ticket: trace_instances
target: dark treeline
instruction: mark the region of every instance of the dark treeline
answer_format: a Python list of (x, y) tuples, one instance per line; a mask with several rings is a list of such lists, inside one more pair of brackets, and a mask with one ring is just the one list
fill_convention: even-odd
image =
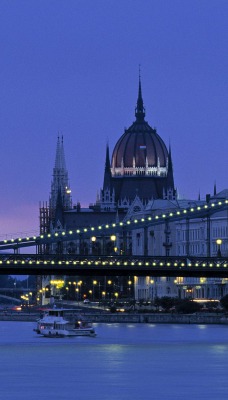
[(4, 289), (5, 288), (9, 288), (16, 289), (14, 288), (21, 289), (19, 288), (24, 289), (31, 288), (31, 289), (36, 287), (36, 277), (34, 276), (29, 276), (22, 280), (18, 278), (13, 277), (9, 275), (1, 275), (0, 278), (0, 288)]

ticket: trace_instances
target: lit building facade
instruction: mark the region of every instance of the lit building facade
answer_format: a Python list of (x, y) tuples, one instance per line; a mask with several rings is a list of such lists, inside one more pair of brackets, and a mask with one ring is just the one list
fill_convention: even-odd
[[(174, 183), (173, 166), (171, 152), (171, 148), (167, 149), (166, 145), (155, 129), (151, 127), (145, 119), (145, 110), (142, 95), (141, 81), (139, 78), (138, 96), (135, 111), (135, 121), (119, 138), (113, 150), (111, 160), (108, 145), (106, 147), (105, 163), (103, 185), (95, 203), (83, 209), (79, 202), (73, 205), (64, 152), (63, 139), (58, 138), (49, 202), (40, 206), (40, 233), (59, 232), (64, 229), (71, 230), (89, 226), (96, 226), (113, 223), (141, 216), (149, 215), (153, 216), (164, 211), (170, 211), (205, 204), (200, 200), (183, 200), (178, 199)], [(217, 239), (222, 239), (220, 250), (226, 256), (228, 252), (228, 212), (221, 212), (211, 216), (209, 229), (206, 221), (198, 219), (164, 224), (146, 229), (139, 229), (125, 234), (117, 234), (112, 237), (106, 236), (99, 236), (86, 240), (80, 239), (68, 242), (57, 243), (48, 247), (44, 246), (39, 249), (40, 253), (91, 254), (97, 255), (102, 254), (155, 255), (215, 255), (218, 250)], [(157, 277), (129, 277), (124, 280), (115, 277), (111, 280), (113, 284), (112, 292), (117, 297), (127, 293), (133, 295), (133, 281), (135, 299), (151, 300), (157, 297), (167, 296), (178, 297), (219, 298), (227, 292), (227, 281), (210, 279)], [(110, 287), (105, 278), (98, 284), (100, 297), (111, 293)], [(43, 278), (40, 291), (45, 294), (44, 285), (48, 286), (47, 282), (55, 282), (55, 276)], [(214, 191), (214, 199), (228, 196), (228, 192), (224, 191), (217, 195)], [(52, 294), (56, 296), (57, 284), (51, 287)], [(210, 230), (210, 239), (206, 236)], [(91, 282), (98, 282), (91, 277)], [(80, 282), (79, 277), (74, 282)]]
[[(215, 212), (209, 219), (184, 219), (180, 221), (166, 223), (149, 228), (147, 230), (143, 229), (134, 230), (132, 234), (133, 254), (159, 256), (196, 256), (200, 257), (219, 256), (228, 256), (228, 211)], [(168, 296), (186, 298), (209, 299), (219, 299), (228, 293), (228, 280), (217, 278), (184, 278), (176, 276), (176, 278), (164, 277), (157, 277), (135, 278), (135, 294), (137, 299), (141, 299), (142, 293), (145, 299), (154, 299), (155, 297)], [(154, 216), (158, 214), (177, 211), (192, 207), (202, 207), (208, 202), (212, 203), (228, 197), (228, 191), (226, 190), (212, 196), (207, 196), (207, 202), (199, 200), (198, 201), (180, 200), (171, 201), (163, 200), (151, 201), (139, 215), (135, 215), (134, 218), (138, 217), (142, 218), (146, 215)]]

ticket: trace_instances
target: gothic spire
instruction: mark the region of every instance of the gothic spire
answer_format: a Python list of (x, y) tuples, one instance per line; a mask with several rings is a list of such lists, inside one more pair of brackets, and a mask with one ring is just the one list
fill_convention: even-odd
[(137, 123), (138, 122), (142, 122), (144, 121), (145, 113), (145, 109), (143, 104), (142, 93), (141, 85), (141, 81), (140, 68), (139, 71), (139, 83), (138, 94), (137, 105), (135, 109), (135, 114)]
[(59, 194), (59, 189), (61, 192), (63, 205), (64, 209), (70, 209), (72, 205), (71, 195), (71, 191), (69, 187), (68, 172), (66, 168), (63, 141), (63, 135), (60, 140), (60, 138), (58, 134), (55, 161), (53, 172), (53, 177), (51, 187), (50, 203), (49, 205), (52, 215), (54, 215), (56, 209), (58, 196)]
[(66, 168), (65, 158), (63, 142), (63, 135), (60, 142), (60, 137), (58, 136), (56, 151), (55, 164), (55, 169), (57, 169), (61, 170), (61, 169), (65, 170)]
[(174, 188), (174, 184), (173, 171), (173, 167), (171, 151), (171, 147), (169, 144), (168, 160), (168, 164), (167, 177), (167, 181), (168, 187), (173, 188)]
[(104, 178), (103, 189), (105, 189), (110, 188), (111, 182), (111, 170), (110, 163), (109, 150), (109, 146), (107, 142), (106, 149), (106, 156), (105, 165)]

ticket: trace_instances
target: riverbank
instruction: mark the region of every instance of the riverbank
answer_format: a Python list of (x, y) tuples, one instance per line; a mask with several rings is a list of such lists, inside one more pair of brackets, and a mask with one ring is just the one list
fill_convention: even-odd
[[(86, 318), (90, 321), (94, 323), (143, 323), (166, 324), (228, 324), (228, 317), (224, 314), (214, 314), (210, 313), (204, 314), (187, 314), (153, 313), (145, 313), (141, 314), (125, 313), (86, 313)], [(0, 315), (0, 321), (6, 321), (35, 322), (42, 316), (37, 313), (9, 313)]]

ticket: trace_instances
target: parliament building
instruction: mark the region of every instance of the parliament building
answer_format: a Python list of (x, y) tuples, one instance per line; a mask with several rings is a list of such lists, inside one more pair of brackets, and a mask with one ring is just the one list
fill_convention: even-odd
[[(104, 153), (105, 162), (103, 184), (95, 203), (86, 208), (82, 208), (80, 202), (73, 204), (65, 159), (63, 137), (58, 137), (49, 202), (40, 204), (40, 234), (58, 232), (92, 226), (98, 226), (150, 215), (155, 215), (164, 211), (171, 211), (181, 209), (228, 197), (228, 191), (225, 190), (217, 194), (215, 186), (213, 194), (204, 200), (179, 199), (174, 183), (173, 165), (170, 145), (169, 149), (155, 128), (151, 127), (145, 118), (145, 111), (142, 94), (141, 79), (139, 78), (138, 96), (135, 111), (135, 120), (129, 128), (124, 130), (113, 149), (111, 158), (108, 144)], [(115, 254), (164, 256), (181, 255), (211, 256), (216, 255), (217, 247), (216, 241), (219, 237), (222, 241), (221, 250), (224, 255), (228, 255), (228, 215), (226, 211), (214, 214), (211, 218), (209, 228), (211, 237), (208, 237), (208, 228), (205, 221), (198, 219), (163, 224), (146, 229), (140, 229), (129, 232), (125, 238), (119, 234), (108, 237), (94, 237), (89, 240), (80, 239), (68, 242), (63, 242), (47, 247), (40, 248), (40, 252), (67, 254), (96, 255), (103, 254), (110, 255)], [(167, 296), (218, 299), (228, 292), (226, 280), (222, 279), (190, 278), (177, 278), (159, 277), (143, 277), (113, 278), (114, 287), (108, 289), (110, 298), (115, 293), (120, 297), (130, 293), (135, 299), (152, 300), (156, 297)], [(52, 294), (56, 296), (57, 288), (49, 282), (55, 282), (54, 277), (43, 277), (42, 287), (49, 286)], [(94, 297), (107, 296), (107, 283), (102, 283), (102, 288), (99, 282), (99, 292)], [(80, 295), (88, 298), (87, 288)], [(91, 282), (95, 282), (91, 276)]]

